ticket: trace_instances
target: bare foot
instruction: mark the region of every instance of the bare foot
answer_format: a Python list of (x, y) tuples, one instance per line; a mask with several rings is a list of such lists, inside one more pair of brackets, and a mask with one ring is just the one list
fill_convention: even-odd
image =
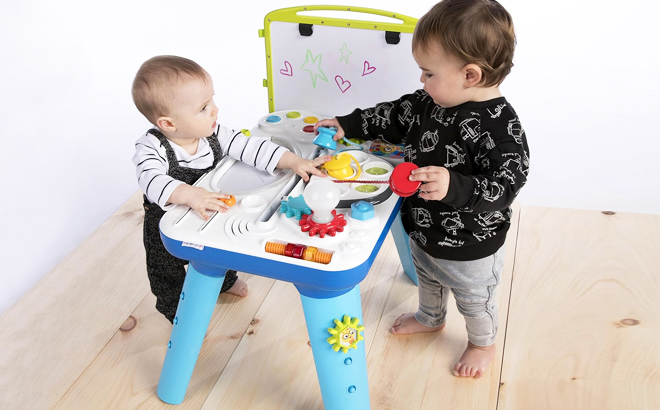
[(395, 320), (391, 329), (390, 328), (390, 333), (397, 335), (402, 334), (425, 333), (433, 332), (437, 332), (441, 330), (445, 327), (444, 323), (437, 327), (430, 327), (423, 325), (416, 320), (414, 313), (407, 313), (400, 316)]
[(232, 287), (228, 289), (225, 293), (228, 293), (243, 297), (247, 296), (248, 292), (248, 288), (246, 282), (239, 278), (238, 278)]
[(453, 375), (459, 377), (472, 377), (479, 379), (484, 375), (486, 370), (494, 358), (496, 351), (495, 344), (487, 346), (476, 346), (469, 342), (468, 345), (460, 359), (455, 365), (453, 369)]

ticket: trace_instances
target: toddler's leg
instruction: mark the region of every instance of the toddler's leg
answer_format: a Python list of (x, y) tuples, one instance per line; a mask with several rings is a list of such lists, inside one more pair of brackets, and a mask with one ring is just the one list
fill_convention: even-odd
[[(497, 331), (497, 309), (492, 302), (492, 296), (489, 300), (487, 295), (481, 303), (470, 298), (464, 299), (466, 295), (458, 296), (459, 290), (453, 289), (459, 311), (463, 314), (466, 322), (466, 326), (468, 333), (468, 345), (458, 362), (454, 365), (453, 372), (454, 376), (481, 378), (492, 361), (496, 352), (495, 340)], [(487, 287), (487, 293), (495, 293), (495, 286)]]
[(461, 377), (470, 377), (481, 378), (492, 361), (496, 352), (495, 342), (498, 326), (498, 319), (497, 308), (495, 304), (495, 297), (497, 286), (500, 282), (500, 274), (503, 267), (504, 250), (500, 250), (489, 257), (475, 261), (471, 261), (472, 268), (464, 272), (471, 280), (471, 288), (452, 288), (459, 312), (464, 316), (468, 333), (468, 345), (463, 354), (453, 369), (453, 375)]
[(436, 332), (442, 330), (445, 325), (445, 319), (447, 311), (447, 302), (449, 294), (449, 289), (441, 284), (434, 275), (437, 271), (437, 266), (433, 258), (423, 251), (411, 240), (410, 242), (413, 262), (417, 271), (418, 281), (419, 308), (417, 312), (413, 313), (407, 313), (400, 316), (394, 322), (390, 332), (394, 334), (403, 334)]
[(143, 242), (145, 247), (147, 272), (152, 292), (157, 297), (156, 309), (172, 322), (175, 315), (186, 274), (185, 267), (186, 262), (171, 255), (165, 248), (160, 238), (158, 224), (164, 212), (154, 204), (144, 204), (145, 216), (143, 231)]
[(221, 291), (221, 293), (228, 293), (243, 297), (247, 296), (248, 290), (247, 283), (238, 277), (236, 270), (227, 270)]
[(148, 257), (147, 272), (152, 292), (156, 297), (156, 309), (166, 317), (171, 322), (173, 322), (178, 305), (185, 278), (185, 269), (184, 267), (185, 261), (179, 260), (179, 263), (168, 265), (163, 263), (153, 264), (149, 264), (149, 259)]

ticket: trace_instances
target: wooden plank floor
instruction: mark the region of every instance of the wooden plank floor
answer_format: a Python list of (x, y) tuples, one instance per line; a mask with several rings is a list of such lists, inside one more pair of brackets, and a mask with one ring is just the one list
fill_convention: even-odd
[[(660, 215), (606, 214), (599, 212), (523, 206), (517, 209), (507, 241), (507, 259), (499, 293), (500, 319), (497, 356), (488, 374), (481, 381), (453, 378), (451, 368), (467, 344), (464, 321), (451, 302), (448, 325), (440, 334), (393, 336), (387, 331), (398, 314), (417, 309), (417, 291), (402, 270), (391, 237), (386, 240), (367, 278), (360, 283), (372, 409), (532, 410), (660, 409)], [(141, 198), (137, 193), (48, 276), (0, 318), (0, 409), (156, 409), (175, 408), (160, 401), (155, 394), (171, 326), (155, 309), (146, 278), (141, 237)], [(240, 273), (249, 282), (250, 294), (246, 299), (221, 294), (185, 399), (179, 409), (323, 409), (298, 292), (290, 284)]]

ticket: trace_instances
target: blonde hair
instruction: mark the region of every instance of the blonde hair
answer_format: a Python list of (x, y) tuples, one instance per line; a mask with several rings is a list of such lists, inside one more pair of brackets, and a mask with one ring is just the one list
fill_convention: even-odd
[(207, 82), (210, 77), (204, 69), (193, 61), (183, 57), (164, 55), (151, 58), (142, 64), (135, 77), (132, 87), (132, 97), (137, 109), (155, 126), (158, 118), (169, 113), (168, 101), (172, 87), (189, 79), (200, 79)]
[(496, 0), (443, 0), (438, 3), (419, 20), (414, 31), (412, 44), (414, 50), (420, 49), (427, 52), (435, 41), (447, 52), (465, 62), (475, 64), (481, 68), (482, 74), (482, 80), (476, 85), (486, 87), (500, 85), (513, 67), (513, 57), (516, 41), (512, 19), (509, 13)]

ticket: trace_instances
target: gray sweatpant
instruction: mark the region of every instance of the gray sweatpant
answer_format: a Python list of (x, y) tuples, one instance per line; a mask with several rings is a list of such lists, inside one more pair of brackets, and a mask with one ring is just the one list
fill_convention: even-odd
[(445, 323), (446, 319), (449, 290), (453, 293), (459, 311), (465, 318), (469, 341), (476, 346), (489, 346), (495, 342), (498, 324), (497, 309), (495, 302), (496, 290), (504, 264), (504, 245), (492, 255), (481, 259), (470, 261), (456, 261), (434, 258), (422, 250), (414, 241), (410, 239), (410, 244), (413, 262), (418, 276), (419, 309), (415, 314), (416, 320), (423, 325), (430, 327), (437, 327)]

